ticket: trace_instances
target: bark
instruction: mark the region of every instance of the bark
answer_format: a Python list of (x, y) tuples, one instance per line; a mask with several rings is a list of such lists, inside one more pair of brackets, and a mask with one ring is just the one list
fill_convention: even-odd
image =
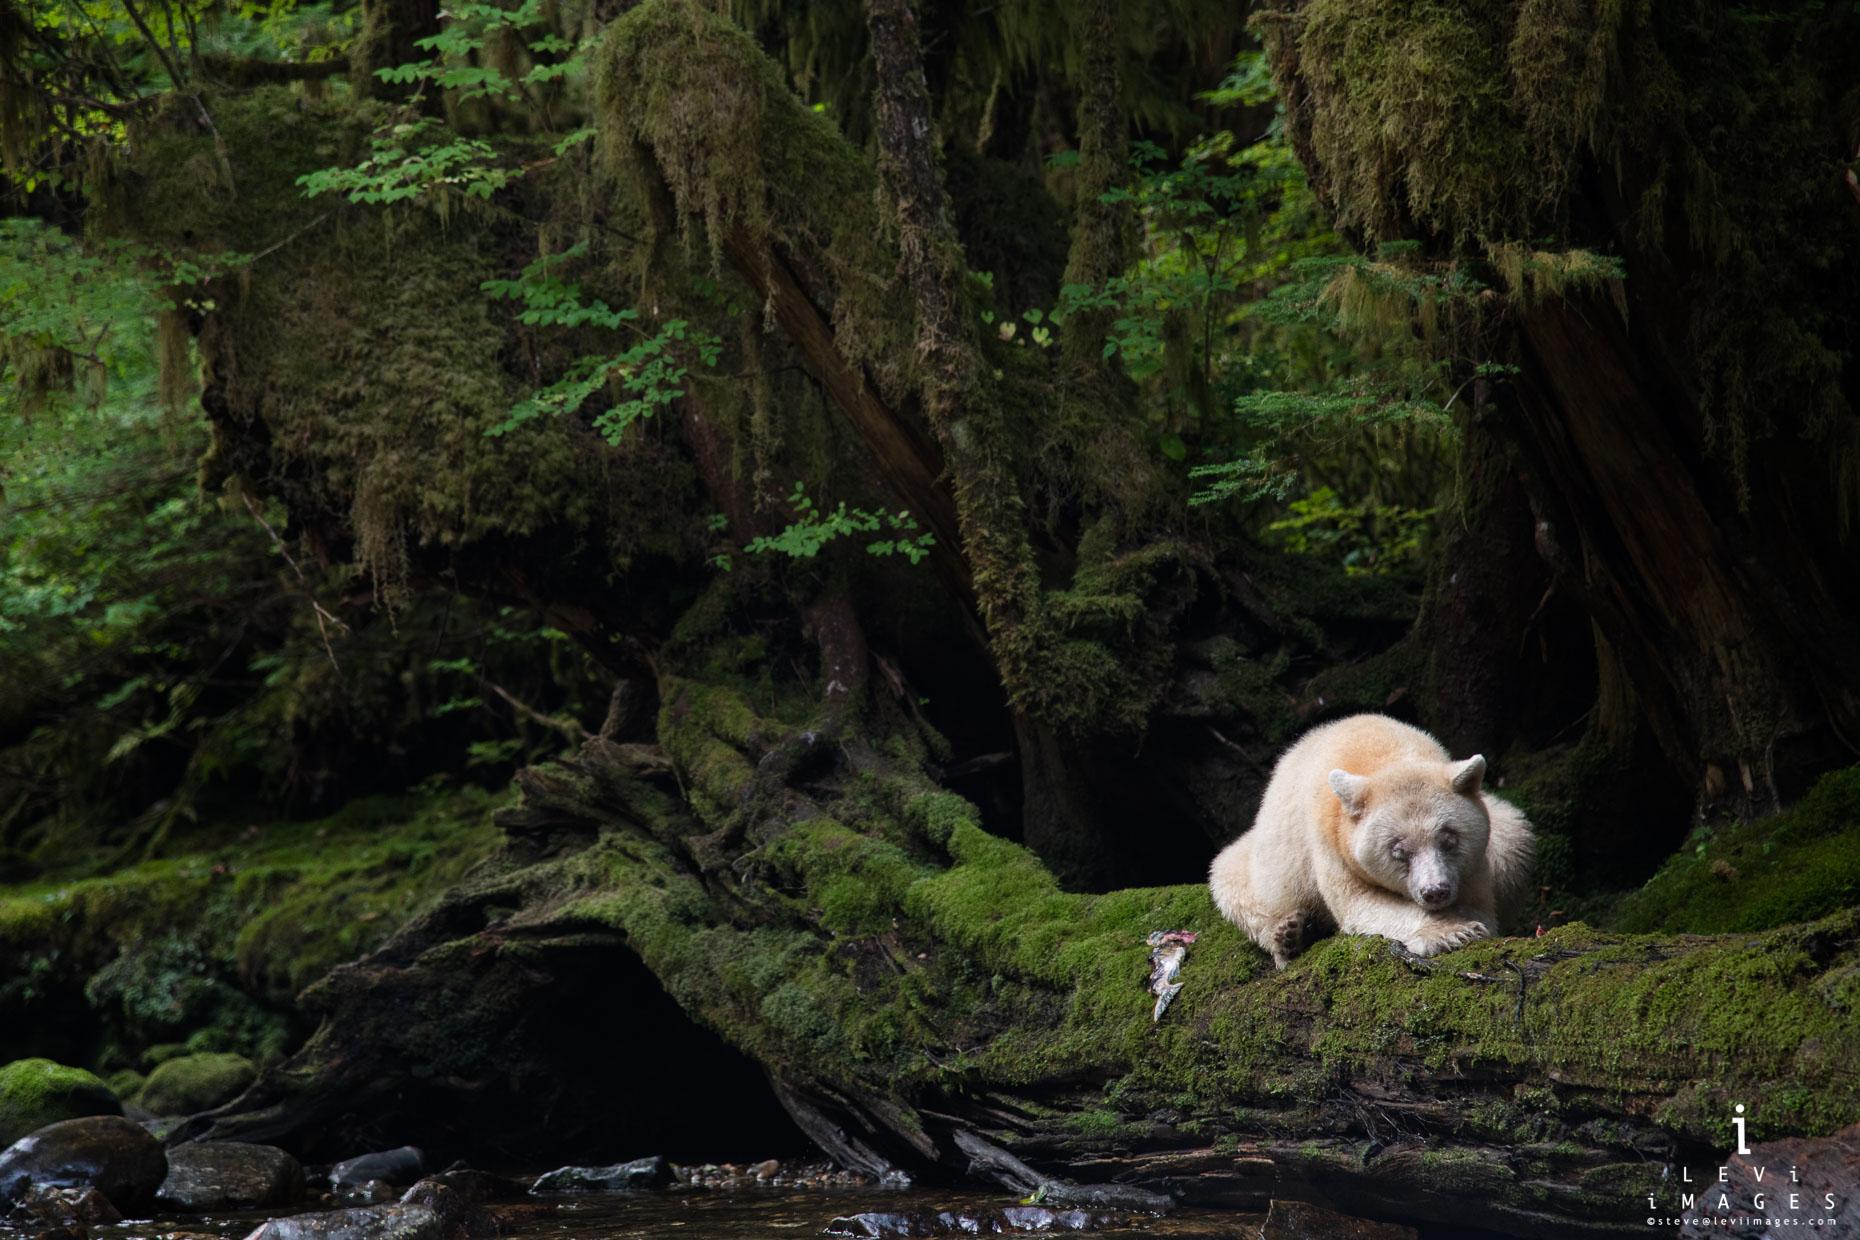
[[(1852, 588), (1799, 549), (1826, 539), (1796, 525), (1792, 504), (1765, 489), (1745, 514), (1703, 461), (1696, 411), (1674, 406), (1673, 390), (1646, 364), (1615, 307), (1594, 299), (1549, 304), (1521, 316), (1520, 331), (1531, 364), (1518, 416), (1508, 428), (1538, 517), (1540, 545), (1561, 586), (1580, 600), (1595, 622), (1604, 679), (1624, 682), (1630, 695), (1604, 696), (1600, 727), (1619, 736), (1643, 720), (1674, 768), (1688, 775), (1705, 797), (1764, 812), (1780, 807), (1777, 747), (1805, 749), (1788, 757), (1815, 770), (1833, 764), (1856, 733), (1860, 667)], [(1768, 454), (1780, 471), (1798, 472), (1787, 450)]]
[[(1487, 943), (1424, 962), (1377, 938), (1330, 939), (1282, 973), (1215, 915), (1202, 887), (1139, 889), (1096, 898), (1063, 896), (1029, 855), (958, 820), (943, 839), (909, 808), (859, 819), (854, 801), (832, 788), (852, 773), (788, 788), (787, 821), (738, 840), (725, 864), (693, 855), (693, 823), (660, 751), (591, 741), (575, 758), (525, 775), (525, 805), (502, 818), (513, 839), (499, 871), (460, 891), (368, 959), (319, 985), (326, 1021), (309, 1046), (195, 1131), (209, 1138), (284, 1139), (411, 1078), (451, 1107), (559, 1045), (559, 1031), (511, 1020), (586, 967), (588, 950), (636, 952), (693, 1020), (715, 1029), (768, 1073), (775, 1095), (811, 1137), (849, 1166), (939, 1179), (973, 1172), (1024, 1188), (1028, 1173), (1241, 1208), (1292, 1196), (1402, 1220), (1483, 1226), (1521, 1237), (1641, 1233), (1645, 1197), (1675, 1165), (1708, 1166), (1730, 1139), (1730, 1099), (1755, 1099), (1756, 1134), (1832, 1132), (1860, 1114), (1851, 1079), (1860, 1033), (1835, 1007), (1836, 981), (1860, 965), (1860, 913), (1759, 936), (1621, 939), (1572, 926), (1540, 938)], [(1153, 1024), (1143, 935), (1160, 928), (1198, 930), (1176, 1002)], [(835, 920), (835, 881), (850, 878), (893, 896), (885, 915), (856, 926)], [(870, 789), (899, 777), (854, 737), (848, 750)], [(623, 1056), (606, 1068), (605, 1087), (627, 1090), (656, 1068)], [(486, 908), (517, 906), (488, 927)]]

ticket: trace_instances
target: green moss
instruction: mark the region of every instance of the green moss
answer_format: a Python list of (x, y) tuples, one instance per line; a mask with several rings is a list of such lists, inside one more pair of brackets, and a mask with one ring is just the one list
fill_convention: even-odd
[(40, 1023), (43, 1005), (82, 994), (106, 1039), (132, 1051), (156, 1047), (143, 1062), (150, 1068), (187, 1051), (234, 1051), (265, 1063), (283, 1057), (301, 1031), (296, 1014), (296, 993), (335, 963), (365, 955), (414, 912), (492, 852), (502, 838), (488, 817), (501, 798), (470, 790), (435, 797), (357, 801), (322, 822), (272, 824), (237, 836), (211, 851), (143, 863), (108, 876), (62, 885), (35, 884), (0, 892), (0, 1044)]
[(163, 1063), (152, 1072), (134, 1100), (137, 1105), (158, 1115), (190, 1115), (221, 1105), (245, 1090), (258, 1074), (252, 1062), (239, 1055), (220, 1053), (181, 1056)]
[(123, 1107), (110, 1086), (89, 1072), (41, 1058), (16, 1060), (0, 1068), (0, 1148), (4, 1148), (29, 1133), (54, 1122), (94, 1115), (120, 1115)]
[(1855, 423), (1843, 378), (1845, 341), (1855, 332), (1851, 301), (1835, 292), (1853, 284), (1849, 207), (1827, 189), (1831, 160), (1852, 145), (1836, 119), (1857, 81), (1838, 50), (1855, 36), (1852, 12), (1805, 0), (1764, 8), (1551, 0), (1448, 2), (1441, 0), (1273, 0), (1261, 27), (1286, 96), (1301, 100), (1291, 128), (1320, 191), (1336, 206), (1340, 224), (1371, 242), (1425, 240), (1441, 257), (1473, 255), (1523, 305), (1604, 284), (1616, 259), (1626, 259), (1631, 280), (1679, 265), (1689, 270), (1675, 296), (1688, 310), (1672, 329), (1695, 359), (1685, 375), (1704, 421), (1705, 440), (1747, 503), (1751, 449), (1762, 438), (1799, 433), (1823, 443), (1840, 496), (1807, 520), (1845, 529), (1855, 510)]
[(1826, 774), (1800, 803), (1783, 813), (1716, 832), (1699, 831), (1645, 886), (1622, 901), (1613, 923), (1622, 930), (1709, 933), (1753, 931), (1809, 920), (1860, 903), (1860, 766)]
[(849, 144), (832, 121), (809, 110), (794, 94), (781, 69), (740, 26), (690, 0), (647, 0), (612, 23), (597, 62), (595, 98), (604, 123), (599, 138), (610, 168), (641, 170), (643, 182), (661, 178), (671, 191), (690, 246), (701, 238), (709, 248), (713, 270), (721, 272), (723, 244), (738, 229), (752, 246), (808, 256), (826, 285), (816, 291), (832, 314), (835, 345), (856, 366), (869, 367), (890, 399), (904, 391), (911, 377), (913, 315), (881, 273), (896, 267), (896, 251), (888, 249), (876, 199), (877, 180), (870, 163)]

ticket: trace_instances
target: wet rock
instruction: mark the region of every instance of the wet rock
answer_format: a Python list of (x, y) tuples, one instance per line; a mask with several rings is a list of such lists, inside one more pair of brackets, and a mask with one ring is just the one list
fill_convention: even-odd
[(209, 1053), (172, 1058), (156, 1066), (133, 1101), (139, 1106), (159, 1116), (192, 1115), (221, 1105), (238, 1096), (256, 1079), (257, 1068), (241, 1055)]
[(109, 1199), (94, 1188), (56, 1188), (34, 1185), (27, 1190), (22, 1204), (30, 1215), (53, 1227), (63, 1227), (81, 1231), (91, 1226), (113, 1224), (122, 1221), (123, 1216)]
[(21, 1200), (28, 1185), (55, 1188), (95, 1188), (126, 1214), (134, 1216), (150, 1206), (167, 1173), (167, 1158), (159, 1142), (135, 1122), (119, 1116), (95, 1116), (54, 1123), (16, 1141), (0, 1155), (0, 1199)]
[(495, 1216), (481, 1204), (483, 1199), (470, 1195), (476, 1182), (466, 1181), (456, 1185), (440, 1177), (427, 1177), (414, 1184), (401, 1199), (401, 1204), (425, 1206), (439, 1217), (445, 1240), (484, 1240), (501, 1235), (503, 1230)]
[(34, 1240), (87, 1240), (88, 1234), (87, 1230), (82, 1228), (75, 1229), (61, 1225), (39, 1232), (34, 1236)]
[(360, 1184), (346, 1184), (339, 1186), (331, 1199), (352, 1205), (380, 1204), (395, 1201), (403, 1190), (382, 1180), (368, 1180)]
[(661, 1156), (652, 1156), (630, 1162), (602, 1167), (564, 1167), (540, 1176), (532, 1187), (532, 1192), (599, 1192), (648, 1190), (662, 1188), (670, 1182), (672, 1175), (670, 1164)]
[(386, 1204), (295, 1215), (270, 1220), (248, 1233), (244, 1240), (446, 1240), (440, 1215), (422, 1205)]
[(296, 1158), (277, 1147), (237, 1142), (199, 1142), (178, 1146), (168, 1151), (168, 1172), (156, 1199), (163, 1208), (187, 1212), (269, 1207), (289, 1204), (302, 1199), (305, 1191), (304, 1171)]
[(337, 1190), (361, 1188), (371, 1180), (400, 1188), (405, 1188), (421, 1178), (424, 1170), (424, 1154), (418, 1147), (404, 1146), (389, 1150), (368, 1153), (338, 1163), (330, 1171), (331, 1186)]
[(1078, 1209), (1053, 1209), (1042, 1206), (1016, 1206), (998, 1209), (969, 1211), (869, 1212), (836, 1218), (826, 1226), (824, 1234), (855, 1238), (900, 1237), (930, 1237), (952, 1235), (992, 1235), (1022, 1233), (1078, 1233), (1133, 1226), (1133, 1218), (1127, 1214)]
[(1722, 1183), (1714, 1173), (1697, 1195), (1696, 1208), (1682, 1211), (1681, 1240), (1770, 1240), (1774, 1237), (1816, 1236), (1839, 1237), (1860, 1236), (1860, 1123), (1825, 1138), (1783, 1140), (1756, 1144), (1749, 1154), (1733, 1154), (1723, 1161), (1728, 1173)]
[(0, 1149), (45, 1126), (62, 1120), (101, 1115), (122, 1115), (122, 1103), (106, 1083), (89, 1072), (42, 1058), (31, 1058), (11, 1062), (0, 1068)]
[(836, 1189), (869, 1187), (877, 1181), (864, 1173), (839, 1168), (828, 1162), (784, 1165), (773, 1158), (760, 1163), (747, 1165), (731, 1164), (673, 1165), (670, 1170), (674, 1181), (696, 1187), (729, 1191), (753, 1187), (778, 1187), (812, 1189)]
[(1259, 1240), (1416, 1240), (1418, 1233), (1413, 1227), (1357, 1218), (1304, 1202), (1272, 1200)]
[(528, 1194), (530, 1182), (472, 1168), (460, 1162), (448, 1167), (446, 1171), (425, 1177), (424, 1180), (443, 1184), (457, 1191), (468, 1201), (474, 1203), (520, 1199)]

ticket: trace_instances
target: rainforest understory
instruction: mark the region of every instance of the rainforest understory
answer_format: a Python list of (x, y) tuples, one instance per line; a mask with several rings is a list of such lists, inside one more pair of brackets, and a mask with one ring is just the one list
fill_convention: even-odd
[[(987, 1173), (976, 1138), (1055, 1175), (1236, 1207), (1301, 1196), (1373, 1217), (1544, 1236), (1626, 1233), (1670, 1167), (1713, 1164), (1744, 1101), (1753, 1139), (1826, 1136), (1860, 1119), (1860, 589), (1850, 572), (1860, 473), (1852, 341), (1860, 338), (1860, 86), (1854, 5), (1332, 2), (928, 6), (364, 3), (193, 12), (155, 31), (133, 4), (93, 5), (92, 29), (31, 3), (0, 22), (0, 143), (7, 157), (0, 775), (0, 1063), (49, 1057), (186, 1118), (170, 1138), (267, 1140), (321, 1159), (408, 1141), (490, 1163), (713, 1155), (705, 1113), (730, 1108), (740, 1143), (811, 1140), (846, 1167), (936, 1181)], [(1277, 754), (1309, 726), (1366, 710), (1417, 722), (1488, 771), (1538, 831), (1537, 889), (1501, 937), (1422, 961), (1377, 938), (1329, 937), (1280, 973), (1209, 901), (1207, 863), (1250, 821)], [(1180, 997), (1154, 1017), (1147, 935), (1193, 931)], [(218, 1096), (181, 1085), (239, 1060)]]

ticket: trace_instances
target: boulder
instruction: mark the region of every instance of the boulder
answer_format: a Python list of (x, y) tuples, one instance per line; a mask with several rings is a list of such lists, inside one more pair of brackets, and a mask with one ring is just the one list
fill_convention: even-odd
[(101, 1115), (122, 1115), (122, 1103), (108, 1085), (90, 1072), (39, 1057), (13, 1061), (0, 1068), (0, 1149), (38, 1129), (62, 1120)]
[(139, 1106), (159, 1116), (191, 1115), (217, 1107), (237, 1097), (256, 1079), (257, 1069), (249, 1060), (235, 1054), (210, 1053), (170, 1058), (153, 1069), (134, 1102)]
[(1695, 1176), (1700, 1182), (1693, 1209), (1679, 1208), (1681, 1240), (1774, 1240), (1795, 1235), (1860, 1236), (1860, 1123), (1823, 1138), (1781, 1140), (1757, 1143), (1747, 1154), (1730, 1154), (1720, 1165)]
[(244, 1240), (445, 1240), (444, 1226), (439, 1214), (426, 1206), (414, 1204), (384, 1204), (289, 1216), (270, 1220), (248, 1233)]
[(159, 1142), (139, 1125), (121, 1116), (97, 1116), (58, 1121), (18, 1140), (0, 1154), (0, 1199), (22, 1201), (28, 1187), (97, 1189), (123, 1213), (132, 1217), (148, 1209), (167, 1174), (167, 1158)]
[(406, 1187), (420, 1178), (424, 1169), (424, 1154), (418, 1147), (404, 1146), (389, 1150), (367, 1153), (336, 1164), (330, 1172), (331, 1186), (339, 1191), (359, 1189), (371, 1180), (397, 1187)]
[(475, 1195), (476, 1184), (470, 1181), (449, 1182), (442, 1177), (430, 1177), (417, 1181), (400, 1200), (402, 1205), (419, 1205), (431, 1209), (439, 1216), (445, 1240), (484, 1240), (501, 1235), (503, 1230), (496, 1217), (482, 1203), (483, 1198)]
[(163, 1208), (186, 1212), (275, 1207), (302, 1200), (306, 1187), (302, 1167), (294, 1156), (276, 1147), (238, 1142), (199, 1142), (181, 1145), (168, 1151), (168, 1172), (156, 1199)]
[(665, 1187), (672, 1178), (670, 1165), (661, 1156), (651, 1156), (626, 1163), (600, 1167), (566, 1166), (537, 1177), (531, 1191), (538, 1193), (561, 1192), (605, 1192), (650, 1190)]

